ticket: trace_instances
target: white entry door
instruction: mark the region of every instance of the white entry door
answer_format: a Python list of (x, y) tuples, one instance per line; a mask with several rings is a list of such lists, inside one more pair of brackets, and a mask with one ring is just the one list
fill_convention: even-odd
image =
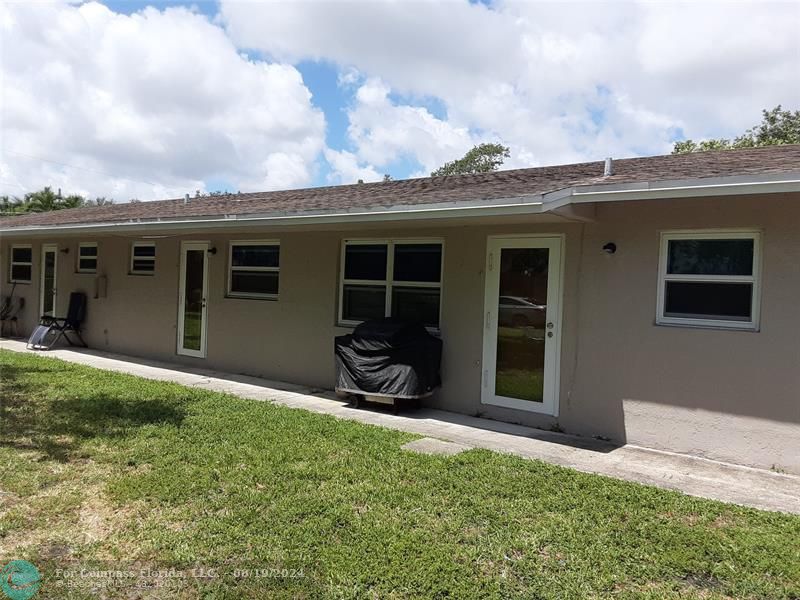
[(205, 358), (206, 354), (207, 308), (207, 285), (208, 242), (183, 242), (181, 248), (177, 354)]
[(512, 236), (489, 238), (487, 252), (482, 392), (482, 403), (552, 415), (558, 415), (559, 363), (561, 328), (562, 270), (563, 236)]
[(58, 249), (57, 245), (51, 244), (42, 245), (40, 297), (40, 315), (55, 317), (57, 304), (57, 259)]

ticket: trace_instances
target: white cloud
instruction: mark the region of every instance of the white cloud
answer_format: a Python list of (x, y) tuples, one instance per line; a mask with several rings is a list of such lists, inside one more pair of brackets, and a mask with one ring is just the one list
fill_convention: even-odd
[(253, 61), (241, 54), (220, 27), (209, 22), (207, 18), (183, 8), (148, 9), (130, 16), (117, 14), (98, 3), (4, 3), (0, 8), (0, 34), (2, 38), (2, 149), (0, 153), (0, 193), (20, 194), (47, 184), (84, 194), (146, 199), (181, 195), (204, 187), (204, 179), (226, 180), (241, 190), (295, 187), (311, 183), (315, 161), (324, 147), (325, 116), (311, 104), (311, 96), (298, 71), (291, 65)]
[[(147, 199), (203, 190), (204, 181), (226, 181), (243, 190), (295, 187), (313, 183), (320, 155), (330, 164), (333, 182), (374, 181), (401, 161), (418, 163), (422, 175), (482, 141), (499, 141), (511, 147), (507, 168), (669, 151), (677, 130), (695, 138), (736, 135), (759, 120), (762, 107), (800, 107), (800, 5), (796, 2), (516, 2), (499, 0), (490, 8), (464, 0), (269, 2), (221, 1), (219, 18), (213, 22), (186, 8), (148, 9), (127, 17), (96, 3), (22, 2), (0, 3), (1, 87), (0, 193), (18, 193), (48, 185), (91, 195)], [(346, 111), (350, 146), (342, 151), (325, 147), (325, 121), (293, 63), (307, 58), (338, 64), (340, 90), (354, 96)], [(243, 49), (260, 50), (268, 61), (249, 60)], [(443, 111), (418, 106), (443, 106)]]
[(351, 184), (359, 181), (370, 182), (379, 181), (384, 177), (370, 165), (363, 164), (356, 155), (346, 150), (338, 151), (328, 148), (324, 152), (325, 157), (329, 164), (332, 170), (330, 178), (332, 184)]
[[(507, 167), (669, 151), (677, 130), (695, 138), (736, 134), (758, 121), (763, 107), (800, 105), (800, 35), (800, 4), (793, 2), (499, 2), (491, 8), (462, 1), (438, 2), (277, 2), (255, 3), (221, 0), (221, 19), (235, 43), (287, 60), (324, 59), (361, 74), (364, 82), (350, 111), (351, 135), (357, 159), (378, 165), (400, 154), (411, 153), (424, 166), (459, 155), (464, 143), (491, 137), (512, 146), (512, 158)], [(439, 98), (447, 109), (447, 119), (437, 119), (424, 110), (389, 102), (386, 91)]]
[(389, 89), (381, 80), (374, 78), (366, 81), (357, 91), (354, 105), (348, 112), (349, 122), (348, 135), (357, 148), (360, 159), (382, 168), (399, 159), (410, 157), (419, 162), (426, 173), (453, 156), (462, 154), (472, 146), (474, 142), (467, 129), (456, 127), (444, 120), (438, 119), (424, 108), (394, 104), (388, 97)]
[(250, 2), (221, 0), (221, 18), (235, 42), (242, 47), (261, 49), (282, 60), (327, 59), (374, 76), (389, 77), (393, 88), (406, 92), (419, 91), (421, 83), (429, 94), (432, 87), (443, 93), (457, 82), (466, 91), (480, 85), (481, 80), (515, 76), (516, 65), (503, 60), (504, 56), (518, 55), (520, 43), (516, 37), (507, 35), (514, 27), (514, 17), (490, 10), (482, 5), (458, 1), (419, 0), (412, 2), (385, 0), (366, 2), (349, 1), (289, 2), (282, 1)]

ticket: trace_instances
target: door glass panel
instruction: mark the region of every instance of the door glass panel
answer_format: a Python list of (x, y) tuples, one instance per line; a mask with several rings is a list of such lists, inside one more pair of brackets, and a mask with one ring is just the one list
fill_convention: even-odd
[(497, 351), (495, 389), (496, 395), (542, 403), (543, 399), (549, 250), (545, 248), (505, 248), (500, 251), (500, 279), (498, 295)]
[(45, 251), (44, 259), (43, 282), (43, 315), (54, 316), (55, 271), (56, 254), (51, 251)]
[(202, 317), (204, 279), (204, 264), (206, 252), (202, 250), (186, 250), (184, 293), (183, 330), (183, 349), (201, 351)]

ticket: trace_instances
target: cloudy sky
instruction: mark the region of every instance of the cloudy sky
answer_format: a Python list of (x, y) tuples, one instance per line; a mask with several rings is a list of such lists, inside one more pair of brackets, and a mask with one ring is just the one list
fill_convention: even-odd
[(800, 2), (535, 2), (397, 1), (157, 2), (126, 0), (81, 3), (25, 1), (0, 3), (0, 116), (0, 194), (18, 195), (49, 185), (85, 195), (147, 200), (212, 190), (252, 191), (377, 180), (386, 172), (397, 178), (423, 175), (482, 141), (500, 141), (512, 149), (506, 168), (669, 152), (675, 139), (734, 136), (760, 120), (760, 110), (777, 104), (800, 109)]

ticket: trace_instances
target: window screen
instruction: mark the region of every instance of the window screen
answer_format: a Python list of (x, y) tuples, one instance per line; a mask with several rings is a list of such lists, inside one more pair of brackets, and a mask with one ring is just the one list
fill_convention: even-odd
[(662, 251), (666, 256), (662, 257), (663, 271), (660, 277), (660, 304), (658, 320), (664, 323), (717, 325), (735, 327), (754, 327), (756, 322), (756, 309), (759, 282), (757, 261), (759, 238), (757, 233), (737, 233), (732, 234), (699, 232), (695, 234), (665, 234), (662, 244)]
[(130, 271), (132, 274), (153, 275), (155, 271), (156, 249), (155, 243), (151, 242), (134, 242), (132, 246), (131, 259), (131, 267)]
[(98, 249), (96, 243), (89, 242), (79, 243), (78, 256), (78, 271), (82, 273), (94, 273), (97, 271)]
[(278, 242), (266, 241), (254, 241), (252, 242), (232, 242), (230, 246), (229, 279), (228, 296), (275, 299), (279, 291), (280, 252), (280, 246)]
[(12, 246), (10, 255), (9, 276), (10, 283), (30, 283), (32, 279), (32, 246)]
[(379, 242), (345, 241), (341, 283), (341, 297), (340, 318), (344, 323), (355, 323), (370, 319), (393, 316), (422, 323), (431, 328), (439, 328), (441, 296), (442, 242), (390, 240)]

